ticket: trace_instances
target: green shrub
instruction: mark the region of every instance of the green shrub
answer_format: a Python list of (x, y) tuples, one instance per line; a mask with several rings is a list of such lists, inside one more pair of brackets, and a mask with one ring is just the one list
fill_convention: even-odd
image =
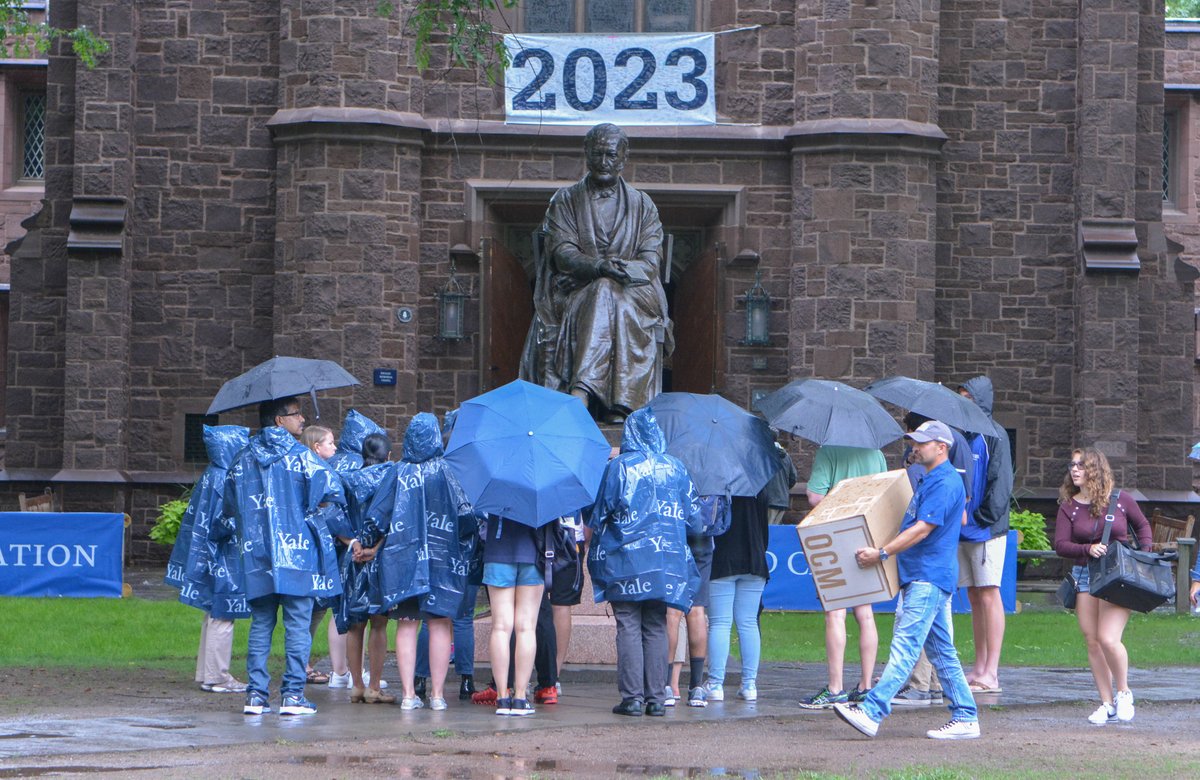
[(1045, 518), (1043, 514), (1027, 510), (1010, 511), (1010, 528), (1021, 532), (1019, 550), (1048, 550), (1052, 548), (1050, 541), (1047, 536)]
[(189, 504), (191, 490), (190, 488), (184, 492), (180, 498), (162, 504), (159, 508), (160, 512), (155, 524), (149, 532), (149, 537), (157, 543), (170, 546), (175, 543), (180, 527), (182, 518)]

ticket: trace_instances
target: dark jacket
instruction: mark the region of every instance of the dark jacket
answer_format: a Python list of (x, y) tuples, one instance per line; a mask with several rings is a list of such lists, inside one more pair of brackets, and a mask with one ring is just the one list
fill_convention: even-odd
[[(983, 490), (982, 502), (970, 521), (989, 529), (992, 538), (1006, 534), (1009, 529), (1009, 515), (1014, 479), (1010, 440), (1004, 428), (996, 423), (995, 436), (983, 436), (988, 447), (989, 458), (984, 487), (973, 486), (973, 490)], [(983, 412), (991, 418), (994, 402), (993, 384), (987, 376), (979, 376), (966, 381), (963, 385)]]
[(602, 480), (598, 497), (586, 521), (594, 532), (587, 559), (597, 601), (638, 601), (659, 600), (682, 611), (689, 609), (699, 584), (699, 571), (685, 540), (688, 534), (699, 535), (704, 526), (694, 485), (682, 463), (666, 453), (666, 439), (652, 411), (644, 406), (626, 419), (620, 455), (609, 462)]

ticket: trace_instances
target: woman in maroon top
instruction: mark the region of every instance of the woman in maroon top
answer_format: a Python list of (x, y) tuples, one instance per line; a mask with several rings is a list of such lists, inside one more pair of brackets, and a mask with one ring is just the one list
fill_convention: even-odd
[[(1131, 611), (1089, 594), (1088, 560), (1104, 556), (1107, 547), (1100, 542), (1114, 484), (1113, 474), (1105, 455), (1095, 448), (1074, 450), (1067, 475), (1060, 489), (1060, 507), (1057, 515), (1054, 546), (1057, 554), (1073, 561), (1072, 573), (1078, 585), (1076, 610), (1079, 626), (1086, 641), (1089, 663), (1102, 703), (1087, 719), (1097, 725), (1120, 721), (1131, 721), (1134, 716), (1134, 698), (1128, 687), (1128, 658), (1122, 635)], [(1128, 492), (1120, 491), (1115, 509), (1110, 542), (1129, 542), (1131, 526), (1136, 534), (1139, 546), (1147, 550), (1152, 542), (1149, 522)]]

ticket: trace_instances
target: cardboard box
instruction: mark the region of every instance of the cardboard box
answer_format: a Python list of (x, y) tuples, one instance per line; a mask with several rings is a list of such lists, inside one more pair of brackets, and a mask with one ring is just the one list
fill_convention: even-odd
[(913, 492), (905, 470), (893, 471), (840, 481), (797, 527), (799, 538), (821, 602), (826, 611), (886, 601), (895, 596), (899, 588), (896, 559), (893, 555), (881, 565), (865, 569), (858, 566), (854, 556), (856, 550), (863, 547), (881, 547), (896, 536)]

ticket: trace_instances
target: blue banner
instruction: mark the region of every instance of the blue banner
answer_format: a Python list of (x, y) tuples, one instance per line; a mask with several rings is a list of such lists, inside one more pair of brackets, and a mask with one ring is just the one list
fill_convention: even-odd
[[(792, 611), (823, 611), (795, 526), (789, 525), (774, 525), (769, 528), (768, 567), (770, 577), (763, 594), (764, 609)], [(1016, 569), (1018, 544), (1016, 531), (1009, 531), (1000, 592), (1005, 611), (1013, 614), (1016, 610)], [(959, 588), (952, 600), (952, 608), (955, 613), (970, 613), (970, 608), (965, 588)], [(872, 605), (876, 612), (894, 612), (897, 601), (893, 599)]]
[(0, 595), (31, 597), (122, 597), (122, 561), (124, 534), (124, 515), (109, 513), (92, 513), (0, 512)]

